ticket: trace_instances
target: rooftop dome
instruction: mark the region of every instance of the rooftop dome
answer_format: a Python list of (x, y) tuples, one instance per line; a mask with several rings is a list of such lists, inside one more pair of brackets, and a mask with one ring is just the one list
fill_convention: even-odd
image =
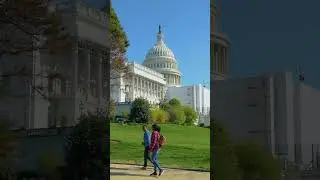
[(145, 60), (149, 60), (154, 59), (159, 57), (163, 57), (168, 58), (174, 60), (175, 60), (175, 57), (171, 49), (167, 47), (167, 46), (164, 42), (163, 36), (160, 25), (159, 27), (159, 31), (157, 35), (157, 40), (154, 46), (150, 49), (149, 50), (146, 55)]

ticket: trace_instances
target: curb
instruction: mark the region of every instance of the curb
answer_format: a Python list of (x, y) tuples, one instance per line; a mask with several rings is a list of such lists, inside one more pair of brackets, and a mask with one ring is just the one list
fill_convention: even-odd
[[(209, 170), (195, 169), (181, 168), (175, 168), (165, 167), (165, 166), (163, 167), (167, 169), (182, 170), (188, 171), (201, 172), (210, 172)], [(109, 163), (111, 164), (126, 165), (133, 165), (138, 166), (141, 164), (127, 163)]]

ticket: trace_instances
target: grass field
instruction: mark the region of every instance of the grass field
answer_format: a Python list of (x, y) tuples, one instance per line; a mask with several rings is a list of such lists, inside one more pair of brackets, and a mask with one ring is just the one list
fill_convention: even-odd
[[(210, 170), (210, 130), (206, 128), (165, 124), (161, 126), (161, 132), (167, 139), (167, 144), (162, 149), (159, 156), (159, 160), (162, 166), (174, 168), (181, 168)], [(126, 163), (143, 164), (143, 145), (141, 145), (143, 138), (143, 133), (141, 125), (127, 125), (111, 124), (111, 141), (110, 146), (111, 163)]]

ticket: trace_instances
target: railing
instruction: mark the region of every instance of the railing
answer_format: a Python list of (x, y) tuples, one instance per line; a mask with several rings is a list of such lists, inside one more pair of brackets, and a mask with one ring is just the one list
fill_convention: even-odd
[(64, 135), (68, 134), (72, 131), (73, 127), (57, 127), (55, 128), (45, 128), (33, 129), (29, 129), (13, 130), (13, 133), (18, 137), (22, 138), (23, 137), (28, 137), (51, 136), (60, 135), (60, 134)]

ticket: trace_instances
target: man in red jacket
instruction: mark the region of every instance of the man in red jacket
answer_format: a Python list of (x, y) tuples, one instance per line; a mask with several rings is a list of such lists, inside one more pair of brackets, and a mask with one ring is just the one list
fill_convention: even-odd
[(149, 152), (151, 152), (152, 153), (151, 158), (152, 162), (154, 166), (154, 172), (149, 176), (157, 176), (157, 168), (159, 171), (159, 176), (161, 176), (164, 172), (163, 168), (162, 170), (158, 161), (158, 157), (160, 149), (160, 143), (159, 145), (160, 135), (160, 127), (155, 124), (151, 126), (153, 131), (151, 135), (151, 142), (149, 146)]

